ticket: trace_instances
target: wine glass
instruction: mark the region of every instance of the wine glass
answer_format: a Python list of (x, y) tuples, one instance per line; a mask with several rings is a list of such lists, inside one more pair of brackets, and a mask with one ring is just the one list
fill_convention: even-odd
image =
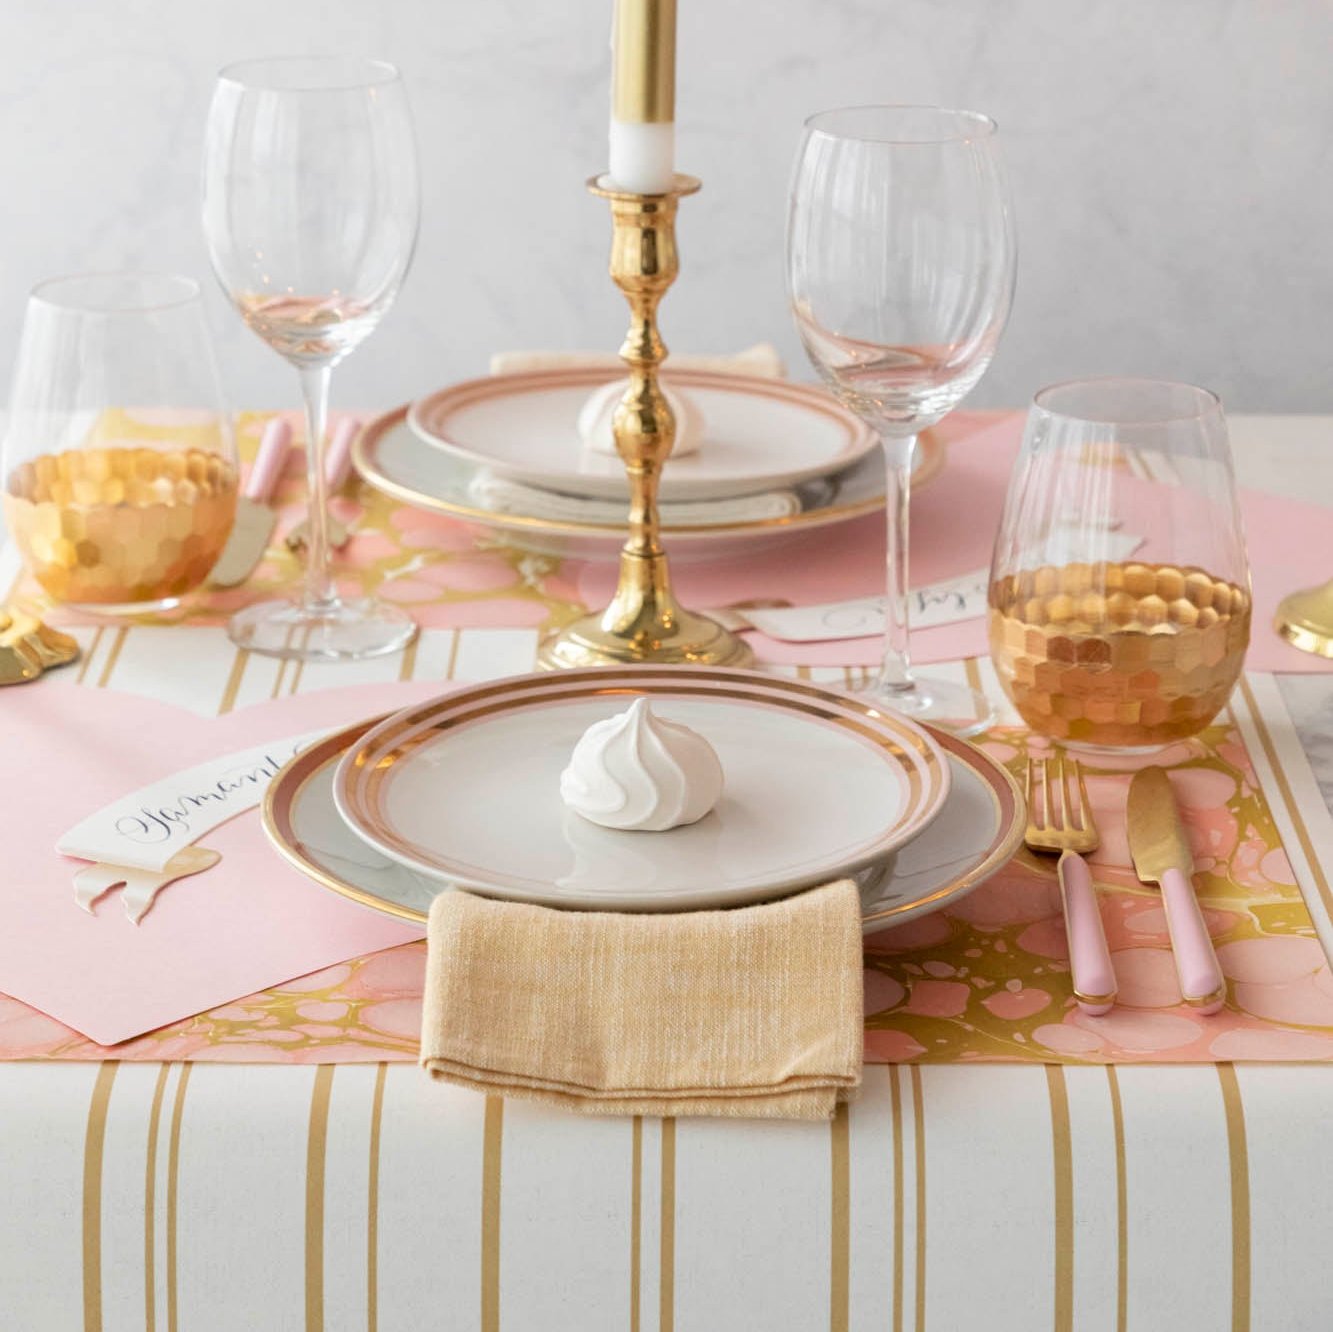
[(1146, 752), (1197, 733), (1223, 708), (1242, 669), (1251, 623), (1250, 579), (1224, 416), (1216, 395), (1191, 385), (1130, 377), (1065, 382), (1041, 390), (1033, 401), (995, 547), (989, 594), (989, 627), (992, 656), (1001, 685), (1031, 729), (1078, 748)]
[(373, 331), (396, 297), (415, 247), (419, 210), (416, 153), (410, 109), (397, 68), (368, 59), (299, 57), (249, 60), (227, 67), (219, 74), (208, 118), (203, 187), (203, 226), (216, 277), (251, 329), (298, 369), (305, 404), (309, 514), (305, 586), (299, 602), (268, 601), (234, 615), (228, 630), (237, 645), (269, 655), (310, 660), (346, 660), (374, 656), (404, 647), (416, 632), (410, 616), (370, 598), (341, 599), (330, 573), (323, 457), (330, 370)]
[(30, 573), (50, 599), (96, 615), (144, 615), (176, 611), (183, 598), (203, 584), (227, 541), (237, 506), (238, 478), (232, 423), (223, 395), (197, 283), (186, 277), (155, 273), (111, 272), (58, 277), (36, 285), (27, 304), (5, 429), (3, 454), (4, 516)]
[(886, 634), (882, 668), (868, 691), (875, 701), (966, 734), (985, 728), (992, 712), (983, 696), (962, 685), (912, 676), (909, 657), (908, 558), (910, 471), (917, 434), (952, 410), (976, 384), (991, 361), (1011, 306), (1015, 268), (1015, 238), (994, 121), (976, 112), (912, 106), (869, 106), (826, 111), (807, 120), (794, 171), (787, 234), (788, 288), (797, 329), (812, 364), (837, 397), (879, 432), (886, 456), (887, 561)]

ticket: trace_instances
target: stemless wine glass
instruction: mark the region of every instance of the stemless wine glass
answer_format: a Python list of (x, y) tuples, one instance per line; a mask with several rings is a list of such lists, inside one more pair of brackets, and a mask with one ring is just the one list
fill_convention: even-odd
[(1251, 622), (1250, 580), (1225, 423), (1217, 396), (1191, 385), (1141, 379), (1111, 378), (1068, 382), (1040, 390), (1033, 402), (995, 548), (989, 595), (989, 641), (999, 680), (1025, 722), (1040, 733), (1081, 748), (1149, 751), (1202, 730), (1226, 702), (1242, 668)]
[(912, 676), (909, 663), (908, 558), (910, 470), (916, 436), (958, 404), (979, 380), (992, 359), (1011, 306), (1015, 268), (1015, 239), (994, 122), (975, 112), (911, 106), (870, 106), (827, 111), (807, 120), (795, 168), (788, 225), (788, 287), (796, 324), (809, 359), (837, 397), (879, 431), (887, 462), (887, 562), (886, 635), (882, 669), (869, 692), (877, 701), (967, 734), (982, 729), (991, 715), (985, 698), (962, 685)]
[(256, 59), (229, 66), (218, 77), (208, 121), (203, 194), (204, 229), (215, 273), (250, 328), (298, 369), (305, 403), (309, 516), (305, 590), (300, 602), (269, 601), (248, 608), (231, 619), (230, 634), (240, 646), (271, 655), (319, 660), (358, 659), (396, 650), (412, 639), (416, 626), (402, 611), (369, 598), (340, 599), (330, 573), (323, 454), (330, 370), (372, 332), (395, 299), (414, 250), (419, 213), (416, 153), (410, 110), (398, 71), (390, 64), (363, 58)]
[(167, 274), (114, 272), (61, 277), (38, 284), (29, 297), (17, 359), (3, 446), (4, 517), (31, 574), (50, 598), (90, 613), (142, 615), (174, 610), (185, 596), (203, 584), (226, 542), (237, 504), (237, 470), (231, 418), (225, 404), (196, 282)]

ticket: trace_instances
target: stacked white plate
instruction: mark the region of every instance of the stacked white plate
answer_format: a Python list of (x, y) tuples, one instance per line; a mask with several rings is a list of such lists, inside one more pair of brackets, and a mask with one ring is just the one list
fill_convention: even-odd
[[(628, 486), (620, 458), (586, 447), (577, 424), (590, 395), (619, 379), (616, 371), (598, 367), (573, 367), (491, 376), (454, 385), (375, 421), (364, 433), (355, 453), (358, 470), (370, 484), (407, 503), (493, 526), (521, 545), (563, 555), (612, 556), (624, 538)], [(701, 447), (665, 463), (660, 490), (663, 523), (674, 553), (719, 555), (727, 545), (767, 540), (855, 517), (884, 505), (884, 474), (873, 431), (818, 387), (751, 375), (680, 369), (663, 375), (665, 385), (688, 399), (703, 420)], [(917, 484), (937, 470), (942, 453), (929, 438), (918, 451)]]
[[(265, 805), (265, 828), (282, 854), (324, 886), (382, 912), (423, 921), (432, 896), (451, 887), (555, 907), (625, 911), (672, 911), (725, 907), (775, 898), (850, 874), (861, 881), (866, 929), (874, 929), (936, 909), (975, 887), (1010, 858), (1022, 837), (1022, 799), (1010, 774), (977, 748), (846, 695), (797, 680), (750, 671), (640, 667), (536, 674), (474, 686), (326, 738), (300, 755), (271, 783)], [(638, 696), (651, 697), (657, 715), (689, 726), (710, 740), (722, 761), (727, 786), (717, 807), (699, 822), (663, 833), (602, 829), (563, 807), (558, 777), (587, 726), (623, 710)]]

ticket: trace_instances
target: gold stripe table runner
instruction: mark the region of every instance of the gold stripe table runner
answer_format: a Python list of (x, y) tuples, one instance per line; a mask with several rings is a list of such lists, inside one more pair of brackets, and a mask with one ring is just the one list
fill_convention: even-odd
[(861, 1098), (826, 1125), (585, 1117), (431, 1083), (411, 1066), (268, 1067), (105, 1063), (0, 1066), (6, 1133), (0, 1136), (0, 1327), (19, 1329), (629, 1328), (1034, 1329), (1290, 1329), (1329, 1327), (1333, 1298), (1327, 1275), (1333, 1068), (1319, 1066), (1071, 1067), (872, 1066)]

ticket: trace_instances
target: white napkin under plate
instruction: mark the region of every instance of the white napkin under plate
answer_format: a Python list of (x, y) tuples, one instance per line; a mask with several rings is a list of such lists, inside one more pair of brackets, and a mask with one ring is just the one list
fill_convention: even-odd
[[(624, 524), (627, 501), (576, 497), (534, 487), (483, 470), (476, 473), (467, 487), (472, 501), (489, 512), (521, 515), (553, 521), (606, 525)], [(662, 523), (669, 528), (698, 527), (785, 518), (801, 513), (801, 499), (794, 490), (775, 490), (754, 495), (712, 500), (662, 502), (659, 507)]]

